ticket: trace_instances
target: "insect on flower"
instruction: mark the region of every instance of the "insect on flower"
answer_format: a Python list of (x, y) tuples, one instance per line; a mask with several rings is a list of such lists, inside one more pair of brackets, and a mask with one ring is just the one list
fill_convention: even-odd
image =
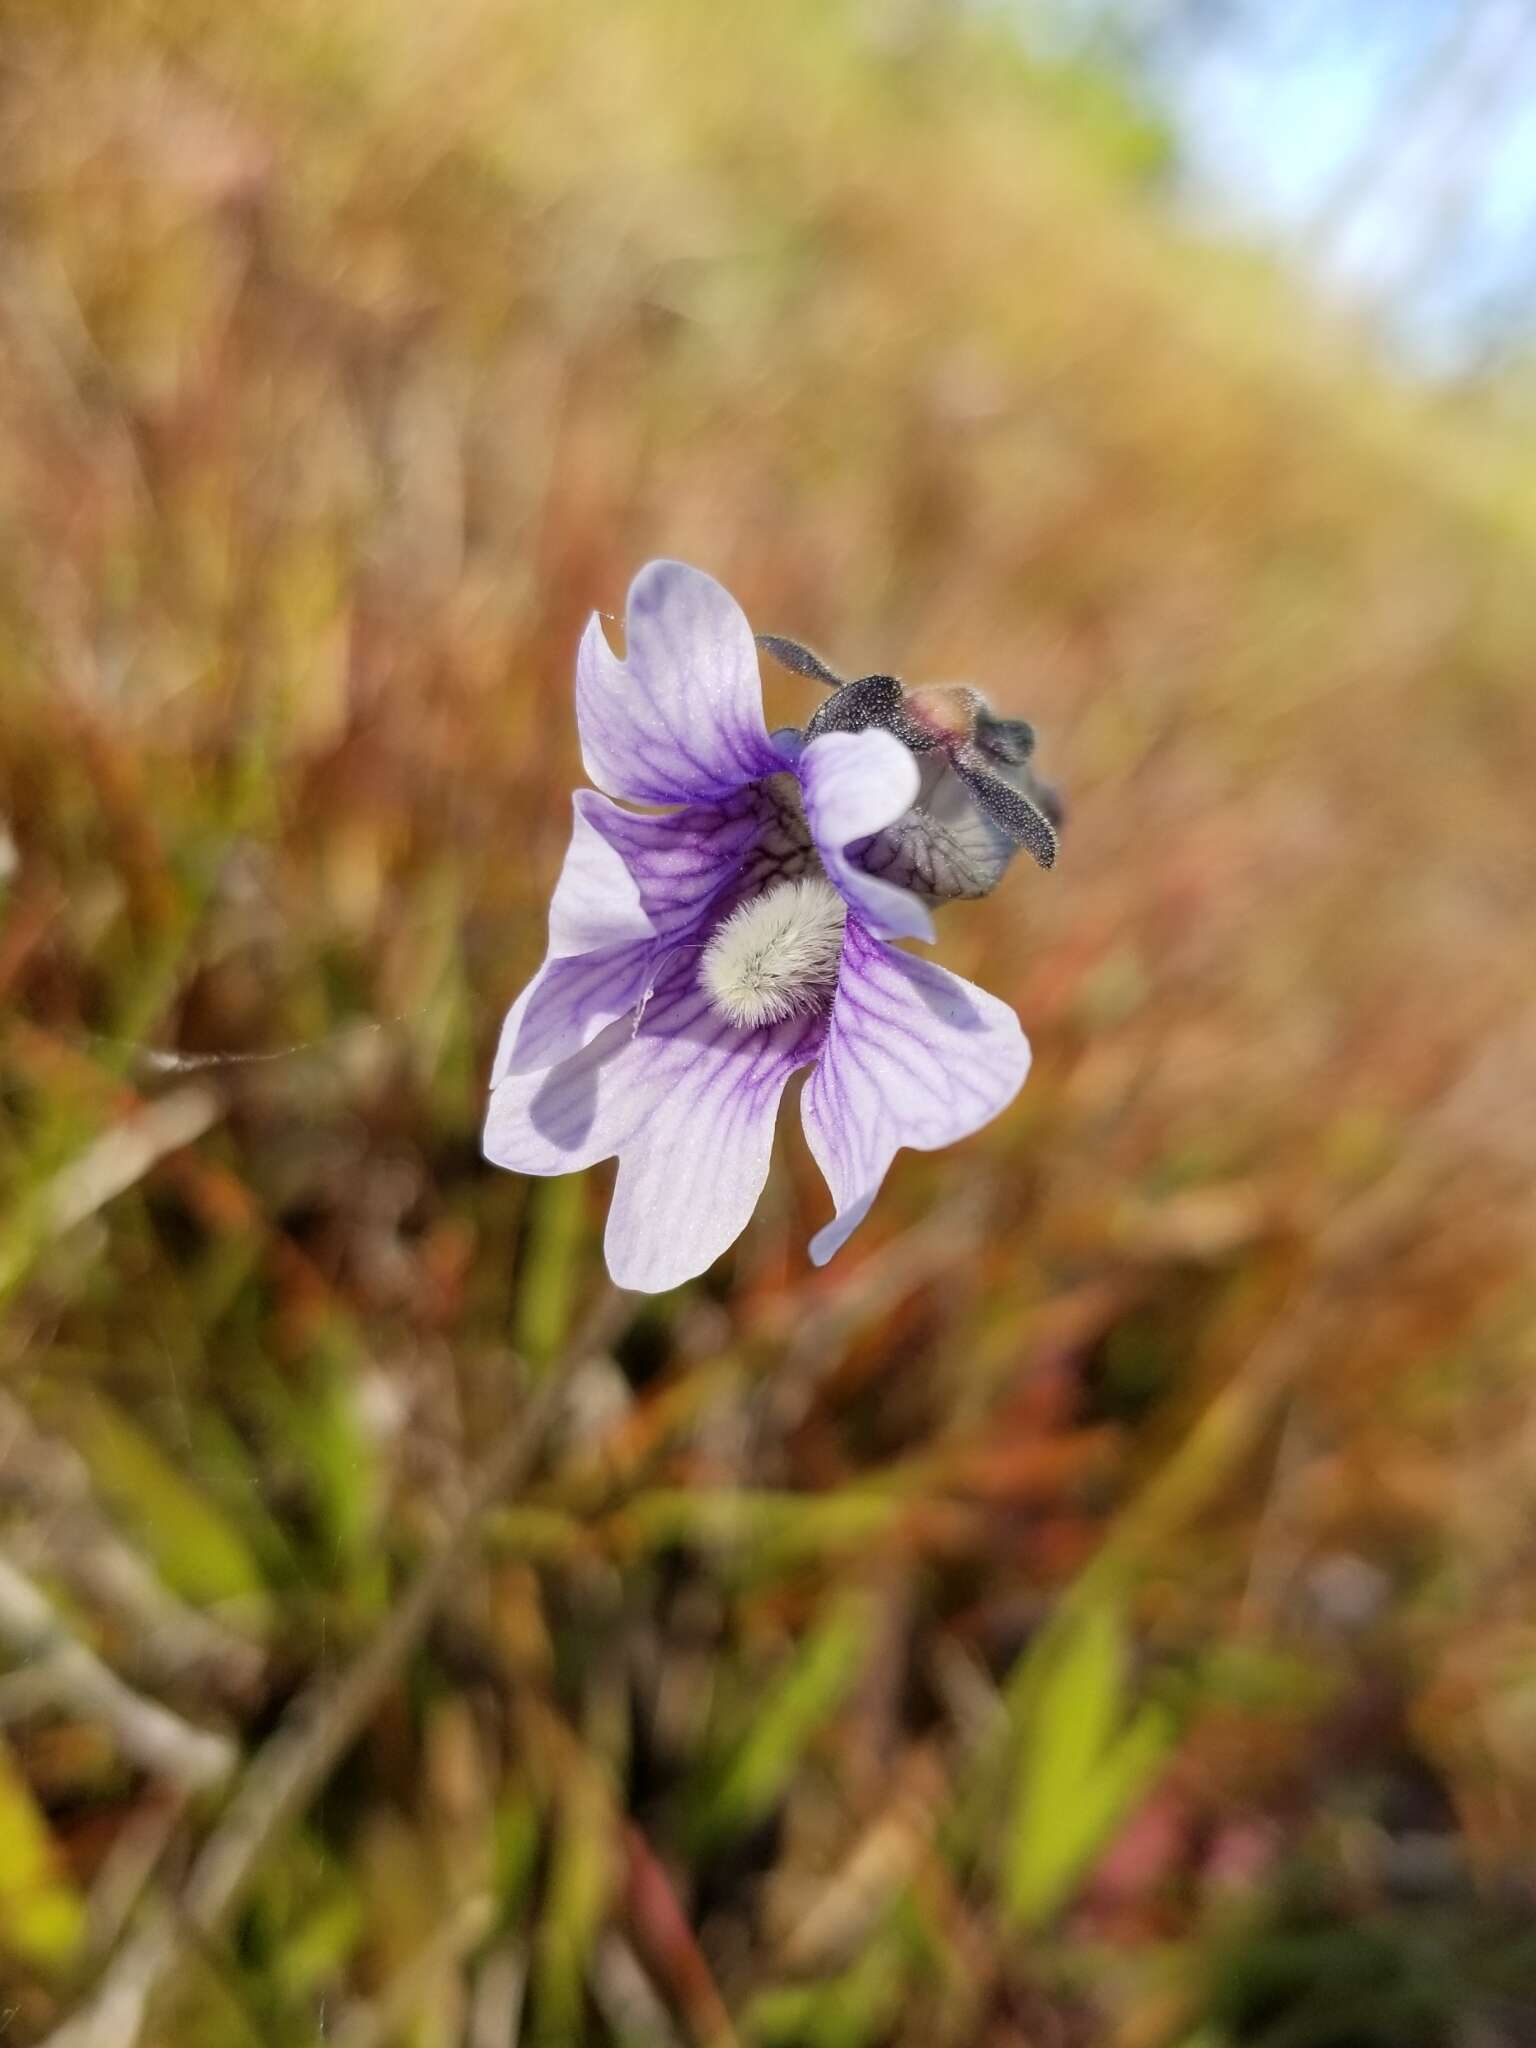
[[(973, 690), (910, 690), (888, 675), (843, 682), (797, 642), (753, 634), (739, 606), (711, 577), (663, 560), (642, 568), (629, 590), (624, 658), (615, 656), (595, 615), (577, 653), (577, 720), (591, 789), (576, 792), (573, 838), (551, 904), (547, 958), (506, 1018), (496, 1059), (484, 1143), (491, 1161), (524, 1174), (562, 1174), (617, 1154), (619, 1165), (604, 1247), (618, 1284), (655, 1292), (699, 1274), (740, 1235), (763, 1188), (780, 1097), (792, 1074), (810, 1068), (800, 1107), (806, 1139), (831, 1188), (836, 1215), (811, 1241), (811, 1258), (824, 1264), (865, 1216), (898, 1148), (934, 1149), (974, 1132), (1010, 1102), (1028, 1073), (1029, 1049), (1014, 1013), (997, 999), (893, 941), (934, 938), (930, 905), (989, 892), (1021, 845), (1050, 865), (1059, 807), (1029, 767), (1034, 735), (1022, 721), (997, 720)], [(832, 692), (804, 729), (766, 729), (757, 647)]]

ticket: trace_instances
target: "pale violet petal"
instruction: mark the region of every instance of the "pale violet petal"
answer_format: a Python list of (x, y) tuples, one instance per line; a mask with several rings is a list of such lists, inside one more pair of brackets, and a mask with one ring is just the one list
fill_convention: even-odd
[(916, 758), (890, 733), (872, 727), (860, 732), (830, 732), (808, 743), (798, 763), (807, 821), (826, 872), (852, 907), (873, 931), (886, 938), (912, 937), (932, 941), (935, 935), (930, 914), (919, 900), (902, 887), (869, 874), (849, 857), (847, 848), (887, 828), (910, 809), (918, 794), (920, 774)]
[(631, 1019), (617, 1020), (579, 1052), (555, 1066), (537, 1071), (503, 1073), (492, 1088), (483, 1137), (484, 1155), (495, 1165), (526, 1174), (546, 1176), (581, 1170), (612, 1154), (626, 1139), (639, 1106), (633, 1085), (635, 1077), (628, 1051), (637, 1036)]
[(619, 850), (589, 813), (588, 805), (604, 801), (587, 791), (575, 796), (573, 833), (549, 911), (549, 941), (545, 962), (514, 1005), (504, 1025), (492, 1074), (493, 1085), (508, 1071), (541, 1069), (580, 1049), (612, 1021), (630, 1011), (641, 995), (657, 935), (637, 882)]
[(620, 1286), (656, 1293), (699, 1274), (733, 1242), (747, 1222), (766, 1178), (778, 1103), (791, 1072), (814, 1057), (821, 1022), (798, 1017), (766, 1031), (743, 1031), (718, 1019), (699, 988), (693, 958), (678, 954), (666, 968), (636, 1027), (617, 1022), (579, 1054), (541, 1075), (506, 1075), (493, 1091), (485, 1133), (485, 1154), (499, 1165), (532, 1174), (564, 1173), (616, 1154), (621, 1160), (604, 1244), (610, 1272)]
[(712, 899), (733, 881), (760, 825), (757, 805), (749, 792), (718, 806), (697, 806), (664, 815), (628, 813), (591, 790), (576, 793), (573, 835), (550, 908), (548, 957), (508, 1017), (492, 1074), (493, 1085), (507, 1073), (541, 1071), (578, 1051), (614, 1020), (632, 1013), (669, 941), (691, 935)]
[(737, 602), (712, 578), (679, 562), (654, 561), (640, 571), (630, 586), (626, 614), (626, 651), (622, 660), (614, 655), (595, 614), (581, 640), (577, 662), (577, 710), (584, 761), (591, 780), (611, 795), (649, 804), (716, 801), (783, 767), (785, 762), (769, 740), (763, 714), (758, 656), (750, 627)]
[(548, 924), (548, 957), (552, 960), (651, 938), (655, 929), (638, 881), (595, 808), (615, 809), (585, 790), (573, 798), (573, 832), (550, 905)]
[(622, 863), (651, 929), (661, 939), (692, 929), (715, 896), (739, 875), (744, 861), (762, 828), (761, 807), (753, 791), (745, 791), (716, 805), (699, 805), (660, 815), (625, 811), (590, 790), (576, 795), (577, 812)]
[(849, 919), (839, 985), (823, 1050), (802, 1094), (802, 1117), (808, 1144), (831, 1189), (837, 1215), (811, 1241), (810, 1254), (816, 1264), (826, 1263), (866, 1214), (899, 1147), (934, 1150), (980, 1129), (1013, 1099), (1028, 1072), (1030, 1053), (1018, 1019), (1007, 1005), (928, 960), (887, 946)]
[(492, 1087), (509, 1074), (539, 1073), (575, 1055), (614, 1022), (630, 1018), (646, 993), (657, 945), (649, 938), (643, 942), (547, 960), (516, 1001), (504, 1025), (492, 1073)]
[(490, 1086), (493, 1090), (505, 1075), (514, 1070), (515, 1051), (526, 1017), (528, 1009), (545, 971), (542, 967), (522, 990), (514, 1001), (503, 1021), (491, 1070)]
[(779, 1102), (791, 1073), (814, 1057), (821, 1021), (795, 1017), (766, 1030), (745, 1032), (722, 1021), (692, 989), (667, 1026), (674, 1035), (657, 1040), (645, 1079), (653, 1103), (648, 1121), (622, 1152), (604, 1241), (608, 1269), (616, 1284), (650, 1293), (672, 1287), (702, 1272), (735, 1241), (750, 1219), (767, 1177)]

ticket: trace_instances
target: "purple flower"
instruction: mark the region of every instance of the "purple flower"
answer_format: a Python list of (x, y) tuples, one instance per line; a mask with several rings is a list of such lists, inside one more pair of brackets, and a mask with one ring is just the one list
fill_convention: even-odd
[[(619, 1165), (604, 1247), (616, 1283), (655, 1292), (700, 1274), (744, 1229), (766, 1178), (779, 1099), (792, 1073), (810, 1067), (801, 1102), (805, 1136), (832, 1192), (837, 1214), (810, 1242), (813, 1261), (826, 1262), (866, 1214), (898, 1148), (934, 1149), (979, 1129), (1010, 1101), (1025, 1079), (1030, 1053), (1016, 1016), (999, 1000), (890, 941), (934, 936), (926, 902), (984, 891), (1013, 850), (967, 789), (965, 758), (933, 741), (849, 718), (848, 727), (770, 735), (764, 722), (756, 645), (744, 614), (720, 584), (683, 564), (661, 561), (642, 569), (628, 593), (625, 658), (615, 658), (594, 615), (577, 655), (577, 712), (586, 771), (607, 795), (577, 791), (573, 837), (551, 906), (547, 958), (506, 1019), (493, 1073), (484, 1149), (494, 1163), (525, 1174), (563, 1174), (617, 1154)], [(990, 878), (975, 886), (935, 881), (938, 868), (976, 872), (978, 858)], [(663, 813), (628, 810), (608, 799), (669, 808)]]

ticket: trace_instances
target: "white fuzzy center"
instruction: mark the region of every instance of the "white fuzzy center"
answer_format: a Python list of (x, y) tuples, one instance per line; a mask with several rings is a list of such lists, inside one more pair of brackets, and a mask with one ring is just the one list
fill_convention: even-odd
[(704, 951), (699, 977), (715, 1011), (734, 1024), (753, 1028), (819, 1009), (835, 988), (845, 926), (845, 906), (835, 887), (817, 875), (781, 882), (739, 906), (716, 930)]

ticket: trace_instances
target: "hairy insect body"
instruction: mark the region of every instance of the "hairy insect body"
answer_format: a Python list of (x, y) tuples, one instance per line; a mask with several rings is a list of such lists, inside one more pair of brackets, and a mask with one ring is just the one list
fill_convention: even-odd
[(1027, 850), (1043, 868), (1054, 864), (1063, 812), (1057, 794), (1032, 771), (1035, 735), (1028, 721), (996, 717), (978, 691), (962, 685), (907, 688), (898, 677), (876, 674), (844, 681), (811, 651), (780, 636), (759, 636), (759, 645), (785, 667), (820, 683), (831, 693), (809, 722), (804, 737), (808, 742), (830, 732), (888, 731), (921, 760), (924, 775), (914, 810), (860, 849), (864, 866), (936, 902), (989, 894), (1018, 850)]

